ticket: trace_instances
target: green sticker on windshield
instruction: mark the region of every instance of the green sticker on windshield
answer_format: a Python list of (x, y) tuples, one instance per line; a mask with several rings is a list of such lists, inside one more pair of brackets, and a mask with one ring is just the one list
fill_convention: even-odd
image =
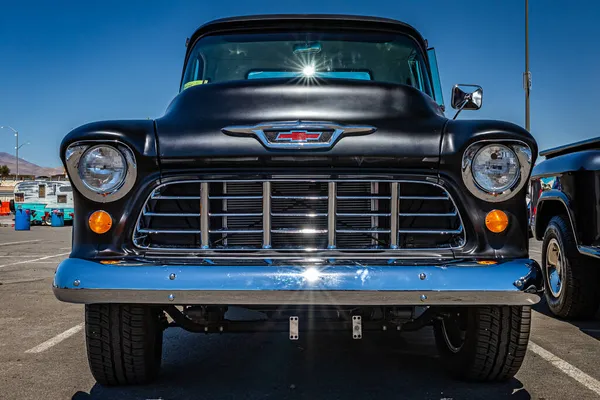
[(208, 82), (208, 80), (196, 80), (185, 83), (183, 88), (184, 90), (190, 87), (198, 85), (207, 84)]

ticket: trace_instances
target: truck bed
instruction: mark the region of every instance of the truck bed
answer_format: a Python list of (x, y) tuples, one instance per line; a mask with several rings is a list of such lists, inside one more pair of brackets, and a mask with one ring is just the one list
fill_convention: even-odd
[(600, 148), (600, 137), (596, 137), (594, 138), (585, 140), (549, 149), (540, 152), (540, 156), (546, 157), (547, 159), (561, 155), (575, 152), (585, 150)]

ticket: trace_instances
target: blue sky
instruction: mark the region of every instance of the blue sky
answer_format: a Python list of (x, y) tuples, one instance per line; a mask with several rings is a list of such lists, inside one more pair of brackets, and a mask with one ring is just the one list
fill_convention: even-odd
[[(524, 126), (524, 92), (522, 86), (522, 74), (524, 70), (524, 0), (449, 1), (443, 0), (402, 1), (310, 0), (291, 2), (287, 0), (159, 1), (22, 1), (0, 0), (0, 125), (10, 125), (19, 130), (22, 142), (31, 141), (19, 152), (23, 158), (44, 166), (59, 166), (58, 146), (63, 136), (77, 126), (94, 120), (159, 117), (177, 93), (185, 49), (185, 39), (202, 23), (219, 17), (264, 13), (334, 13), (363, 14), (400, 19), (416, 27), (437, 51), (445, 99), (449, 103), (451, 85), (458, 83), (476, 83), (484, 87), (484, 107), (478, 112), (464, 112), (459, 118), (505, 119)], [(593, 0), (570, 2), (532, 0), (530, 6), (530, 68), (533, 74), (532, 105), (532, 131), (542, 149), (600, 135), (595, 119), (600, 110), (597, 100), (600, 89), (600, 23), (600, 3)], [(14, 153), (13, 133), (0, 129), (0, 151)]]

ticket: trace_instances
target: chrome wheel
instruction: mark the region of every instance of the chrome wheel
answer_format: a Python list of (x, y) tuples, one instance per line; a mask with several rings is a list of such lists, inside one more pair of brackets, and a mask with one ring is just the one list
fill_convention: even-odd
[(464, 344), (466, 336), (466, 315), (463, 317), (458, 313), (451, 317), (442, 319), (441, 329), (444, 341), (449, 350), (454, 353), (458, 353)]
[(546, 251), (546, 274), (548, 287), (551, 293), (554, 297), (558, 298), (562, 292), (562, 274), (564, 261), (559, 242), (553, 237), (549, 242)]

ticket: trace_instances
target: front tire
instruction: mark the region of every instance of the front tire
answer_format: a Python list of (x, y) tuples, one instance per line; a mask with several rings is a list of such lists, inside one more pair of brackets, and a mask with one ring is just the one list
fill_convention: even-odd
[(531, 307), (509, 306), (482, 306), (458, 308), (448, 313), (442, 318), (434, 322), (434, 332), (437, 346), (443, 365), (452, 376), (461, 380), (495, 382), (508, 380), (514, 376), (520, 368), (524, 359), (530, 334), (531, 320)]
[(556, 316), (567, 319), (589, 318), (593, 317), (600, 303), (598, 267), (592, 264), (593, 260), (579, 253), (568, 218), (564, 214), (551, 219), (545, 232), (542, 247), (542, 261), (545, 292), (545, 297), (550, 311)]
[(161, 310), (149, 306), (106, 304), (92, 304), (85, 306), (85, 321), (87, 350), (90, 369), (97, 382), (106, 386), (146, 384), (154, 381), (159, 373), (162, 355), (163, 329), (164, 315)]

